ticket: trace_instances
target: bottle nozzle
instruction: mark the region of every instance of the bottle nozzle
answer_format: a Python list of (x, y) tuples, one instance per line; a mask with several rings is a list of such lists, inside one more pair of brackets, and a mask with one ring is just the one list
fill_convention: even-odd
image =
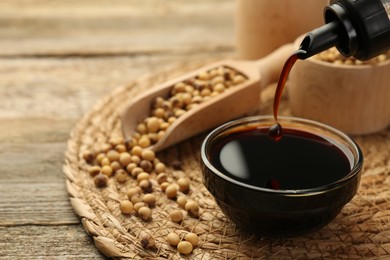
[(307, 52), (304, 54), (300, 54), (299, 58), (304, 59), (308, 58), (325, 50), (337, 45), (339, 40), (339, 34), (340, 26), (338, 21), (333, 21), (326, 24), (310, 32), (306, 35), (301, 43), (300, 49), (301, 49)]

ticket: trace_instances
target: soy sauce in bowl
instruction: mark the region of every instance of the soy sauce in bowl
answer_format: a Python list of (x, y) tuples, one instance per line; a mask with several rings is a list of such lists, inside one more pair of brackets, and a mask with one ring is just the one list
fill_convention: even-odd
[(254, 128), (248, 127), (248, 128), (221, 138), (214, 144), (210, 154), (210, 158), (211, 164), (228, 177), (253, 186), (279, 190), (293, 190), (310, 189), (330, 184), (345, 177), (351, 170), (350, 155), (345, 154), (337, 144), (333, 141), (314, 134), (294, 129), (283, 129), (283, 134), (277, 136), (278, 141), (273, 137), (269, 135), (269, 128)]
[(213, 130), (204, 140), (201, 150), (201, 163), (204, 183), (224, 213), (228, 217), (242, 229), (248, 232), (268, 236), (294, 236), (319, 229), (335, 218), (345, 204), (353, 198), (357, 191), (363, 163), (363, 158), (360, 148), (351, 138), (336, 129), (321, 123), (305, 119), (290, 117), (279, 117), (278, 121), (283, 128), (270, 131), (275, 123), (273, 116), (257, 116), (244, 118), (232, 121)]

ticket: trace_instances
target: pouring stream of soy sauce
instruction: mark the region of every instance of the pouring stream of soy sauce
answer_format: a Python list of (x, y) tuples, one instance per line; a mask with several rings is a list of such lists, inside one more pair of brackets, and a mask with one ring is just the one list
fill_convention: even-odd
[(306, 51), (302, 49), (299, 49), (294, 52), (291, 55), (286, 61), (284, 65), (278, 80), (277, 86), (274, 97), (273, 112), (275, 121), (274, 125), (270, 127), (269, 132), (270, 137), (276, 141), (279, 141), (282, 137), (283, 131), (282, 127), (278, 122), (277, 118), (282, 94), (287, 80), (290, 72), (293, 66), (298, 59), (302, 56), (306, 54)]

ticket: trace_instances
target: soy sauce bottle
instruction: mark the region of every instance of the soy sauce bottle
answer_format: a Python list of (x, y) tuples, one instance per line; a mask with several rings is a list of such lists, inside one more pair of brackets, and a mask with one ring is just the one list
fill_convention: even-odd
[(324, 9), (324, 19), (326, 24), (308, 33), (303, 40), (301, 44), (301, 48), (307, 53), (302, 55), (298, 58), (304, 59), (323, 51), (334, 46), (339, 50), (341, 54), (347, 57), (352, 56), (360, 60), (368, 60), (385, 52), (390, 49), (390, 0), (331, 0), (329, 5)]

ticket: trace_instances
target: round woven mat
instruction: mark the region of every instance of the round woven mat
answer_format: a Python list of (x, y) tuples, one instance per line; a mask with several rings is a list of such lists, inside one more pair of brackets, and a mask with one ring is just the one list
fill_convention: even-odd
[[(358, 193), (351, 202), (346, 205), (336, 219), (319, 231), (304, 236), (282, 239), (268, 239), (243, 233), (230, 221), (224, 216), (202, 183), (199, 162), (199, 149), (203, 136), (198, 136), (162, 152), (156, 156), (170, 168), (169, 174), (176, 175), (170, 163), (178, 160), (182, 162), (182, 170), (191, 180), (191, 191), (187, 196), (199, 202), (201, 213), (199, 218), (187, 217), (180, 225), (169, 221), (167, 216), (172, 209), (177, 207), (177, 203), (162, 196), (158, 197), (157, 205), (153, 210), (153, 221), (145, 222), (134, 216), (124, 216), (119, 209), (119, 201), (126, 198), (126, 189), (136, 180), (131, 180), (124, 184), (120, 184), (111, 177), (107, 187), (102, 189), (96, 188), (87, 171), (87, 166), (81, 155), (81, 151), (98, 143), (108, 142), (110, 137), (121, 135), (120, 126), (120, 115), (123, 109), (134, 96), (158, 83), (182, 74), (201, 65), (184, 65), (177, 69), (165, 71), (137, 79), (125, 87), (117, 89), (98, 103), (95, 107), (82, 118), (72, 131), (65, 157), (64, 172), (67, 178), (66, 183), (72, 206), (80, 218), (87, 233), (92, 236), (96, 246), (105, 256), (117, 258), (144, 259), (293, 259), (343, 258), (347, 259), (364, 258), (373, 259), (390, 257), (390, 129), (368, 136), (358, 136), (354, 138), (361, 147), (365, 157), (365, 166)], [(191, 254), (186, 256), (180, 254), (166, 242), (166, 235), (172, 231), (181, 234), (191, 231), (199, 235), (201, 241)], [(270, 114), (273, 100), (274, 84), (265, 88), (262, 94), (257, 114)], [(142, 234), (152, 235), (156, 242), (155, 248), (145, 249), (141, 246), (140, 239)], [(281, 115), (289, 115), (287, 97), (283, 97)]]

